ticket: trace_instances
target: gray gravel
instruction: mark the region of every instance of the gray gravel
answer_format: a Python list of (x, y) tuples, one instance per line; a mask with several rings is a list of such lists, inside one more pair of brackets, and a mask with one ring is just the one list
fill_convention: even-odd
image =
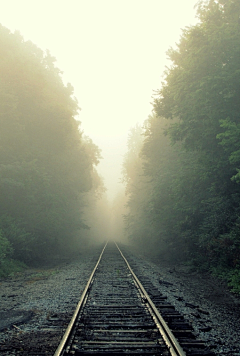
[(216, 345), (214, 351), (217, 355), (240, 356), (240, 298), (230, 292), (225, 284), (209, 275), (190, 272), (189, 268), (183, 265), (173, 266), (169, 267), (158, 262), (153, 262), (145, 257), (135, 252), (135, 256), (132, 259), (139, 267), (142, 273), (148, 276), (152, 283), (163, 295), (167, 296), (168, 300), (185, 318), (193, 326), (195, 335), (209, 346)]
[[(176, 307), (193, 326), (197, 337), (203, 340), (209, 345), (217, 344), (216, 355), (240, 356), (240, 333), (239, 312), (240, 300), (229, 292), (224, 285), (221, 285), (209, 276), (190, 273), (183, 265), (176, 268), (161, 265), (153, 262), (134, 252), (132, 259), (160, 292), (168, 297), (168, 301)], [(97, 260), (99, 249), (89, 251), (70, 264), (65, 264), (58, 268), (40, 270), (28, 270), (17, 277), (0, 281), (0, 301), (1, 305), (0, 316), (0, 344), (15, 334), (39, 330), (49, 317), (55, 313), (72, 312), (75, 308), (88, 279)]]
[(2, 343), (19, 331), (23, 333), (37, 330), (44, 325), (51, 315), (58, 313), (64, 313), (67, 311), (74, 311), (98, 257), (99, 247), (96, 251), (88, 251), (85, 255), (81, 255), (78, 260), (75, 261), (57, 268), (33, 269), (28, 270), (16, 277), (0, 281), (0, 342)]

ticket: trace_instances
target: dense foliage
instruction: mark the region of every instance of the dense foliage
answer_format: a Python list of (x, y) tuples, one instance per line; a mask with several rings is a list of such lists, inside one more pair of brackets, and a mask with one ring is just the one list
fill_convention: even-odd
[(13, 33), (0, 25), (0, 187), (0, 266), (6, 258), (12, 258), (29, 263), (50, 257), (54, 253), (67, 252), (74, 247), (74, 241), (80, 240), (83, 229), (88, 228), (84, 221), (84, 212), (89, 202), (94, 200), (95, 192), (101, 185), (101, 181), (94, 167), (98, 162), (100, 155), (99, 149), (95, 146), (89, 138), (83, 136), (79, 128), (80, 124), (75, 118), (79, 110), (78, 104), (73, 95), (73, 89), (71, 85), (64, 86), (61, 77), (61, 72), (54, 65), (55, 60), (49, 53), (45, 53), (30, 42), (25, 42), (18, 33)]
[(133, 155), (130, 147), (124, 163), (124, 170), (126, 175), (129, 212), (126, 217), (128, 236), (152, 251), (194, 262), (199, 267), (209, 268), (215, 272), (229, 278), (230, 283), (236, 291), (240, 291), (240, 136), (240, 21), (240, 2), (236, 0), (210, 0), (198, 3), (198, 13), (199, 22), (196, 26), (185, 29), (176, 49), (170, 49), (167, 53), (173, 65), (166, 70), (162, 87), (154, 98), (153, 115), (147, 120), (142, 132), (143, 138), (135, 163), (135, 175), (128, 173), (129, 159)]

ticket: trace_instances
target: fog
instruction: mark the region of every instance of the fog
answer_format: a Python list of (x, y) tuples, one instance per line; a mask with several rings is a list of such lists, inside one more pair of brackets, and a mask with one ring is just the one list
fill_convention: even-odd
[(122, 218), (126, 198), (121, 180), (121, 169), (129, 129), (138, 123), (142, 124), (151, 112), (152, 92), (160, 87), (165, 66), (168, 65), (166, 51), (179, 40), (182, 28), (196, 23), (194, 6), (196, 1), (190, 0), (171, 0), (167, 1), (153, 0), (148, 1), (130, 0), (71, 0), (65, 1), (47, 0), (10, 0), (1, 2), (1, 23), (12, 31), (18, 30), (25, 40), (30, 40), (43, 50), (49, 49), (51, 53), (56, 59), (56, 66), (60, 68), (65, 83), (70, 82), (73, 86), (81, 111), (77, 119), (81, 121), (81, 128), (102, 151), (103, 158), (98, 166), (98, 172), (103, 178), (107, 192), (98, 203), (95, 224), (90, 232), (103, 238), (113, 236), (119, 238), (124, 236)]
[(138, 122), (142, 123), (151, 112), (151, 98), (153, 91), (160, 87), (162, 74), (167, 63), (166, 51), (178, 41), (181, 33), (181, 28), (196, 23), (194, 6), (196, 1), (190, 0), (149, 1), (127, 0), (101, 0), (83, 1), (79, 0), (55, 1), (10, 0), (1, 2), (1, 23), (12, 31), (17, 30), (23, 35), (25, 40), (30, 40), (42, 49), (49, 49), (51, 53), (57, 60), (56, 64), (63, 72), (63, 80), (72, 84), (81, 109), (79, 118), (82, 123), (82, 129), (102, 150), (103, 159), (98, 169), (104, 178), (108, 193), (108, 198), (112, 201), (120, 188), (121, 165), (123, 155), (126, 149), (126, 141), (128, 130)]

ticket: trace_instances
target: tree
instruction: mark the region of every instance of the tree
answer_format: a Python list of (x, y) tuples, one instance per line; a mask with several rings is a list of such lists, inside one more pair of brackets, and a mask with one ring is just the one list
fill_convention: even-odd
[[(80, 122), (75, 119), (80, 109), (76, 100), (73, 95), (73, 88), (70, 84), (64, 85), (62, 81), (60, 70), (54, 66), (55, 60), (48, 51), (45, 53), (30, 42), (25, 42), (20, 34), (11, 32), (0, 25), (0, 122), (1, 126), (0, 139), (0, 209), (1, 223), (4, 228), (4, 236), (15, 236), (11, 242), (13, 249), (13, 257), (29, 262), (41, 258), (46, 258), (49, 253), (66, 252), (73, 242), (77, 234), (81, 238), (81, 230), (88, 227), (84, 221), (83, 211), (89, 203), (86, 193), (92, 189), (97, 190), (97, 184), (93, 185), (93, 175), (96, 182), (97, 173), (93, 171), (100, 158), (100, 152), (90, 139), (84, 138), (80, 129)], [(16, 233), (10, 234), (14, 225)]]
[[(168, 130), (173, 143), (181, 142), (186, 151), (192, 151), (198, 161), (199, 180), (194, 189), (194, 195), (197, 189), (202, 196), (201, 203), (198, 208), (200, 218), (200, 224), (196, 225), (197, 237), (197, 245), (202, 249), (202, 253), (211, 264), (231, 267), (235, 267), (240, 263), (239, 254), (240, 241), (239, 236), (239, 203), (240, 193), (238, 184), (239, 180), (239, 120), (240, 104), (238, 99), (240, 90), (240, 69), (239, 65), (240, 51), (240, 29), (239, 24), (240, 4), (237, 0), (223, 1), (210, 0), (205, 2), (198, 2), (198, 16), (200, 21), (196, 26), (185, 29), (176, 50), (171, 49), (167, 52), (173, 64), (165, 72), (165, 80), (154, 101), (154, 109), (157, 115), (169, 119), (175, 119)], [(193, 233), (193, 226), (189, 231)], [(195, 203), (191, 206), (195, 209)]]
[[(158, 241), (165, 241), (167, 251), (184, 251), (184, 258), (194, 260), (198, 264), (206, 267), (231, 270), (231, 281), (239, 280), (240, 250), (240, 232), (239, 227), (240, 215), (240, 152), (240, 104), (239, 100), (240, 84), (240, 29), (239, 24), (240, 2), (236, 0), (208, 0), (197, 4), (198, 25), (184, 29), (176, 49), (171, 49), (167, 52), (173, 66), (166, 69), (161, 89), (157, 92), (153, 103), (154, 115), (147, 120), (145, 127), (145, 137), (141, 151), (141, 168), (148, 179), (143, 183), (147, 190), (147, 194), (137, 185), (138, 196), (129, 200), (130, 211), (137, 207), (137, 198), (141, 203), (139, 210), (141, 215), (137, 220), (142, 222), (144, 217), (144, 239), (156, 249), (163, 250), (163, 245)], [(138, 172), (138, 179), (134, 178), (135, 184), (140, 176)], [(134, 226), (134, 231), (140, 234)]]

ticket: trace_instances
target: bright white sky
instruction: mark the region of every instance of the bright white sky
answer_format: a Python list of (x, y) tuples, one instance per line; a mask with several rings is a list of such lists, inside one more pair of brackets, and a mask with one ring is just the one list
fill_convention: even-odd
[(64, 72), (63, 77), (64, 81), (72, 84), (81, 109), (80, 118), (84, 132), (101, 148), (104, 159), (99, 166), (98, 170), (103, 177), (111, 200), (120, 184), (121, 168), (123, 157), (126, 150), (126, 141), (129, 129), (138, 122), (142, 123), (151, 112), (152, 108), (150, 103), (153, 90), (159, 89), (161, 85), (161, 79), (165, 65), (170, 65), (167, 61), (166, 51), (179, 40), (182, 28), (197, 23), (194, 6), (197, 0), (0, 0), (0, 23), (12, 31), (19, 30), (25, 40), (30, 40), (43, 50), (49, 49), (51, 53), (57, 60), (56, 65)]

